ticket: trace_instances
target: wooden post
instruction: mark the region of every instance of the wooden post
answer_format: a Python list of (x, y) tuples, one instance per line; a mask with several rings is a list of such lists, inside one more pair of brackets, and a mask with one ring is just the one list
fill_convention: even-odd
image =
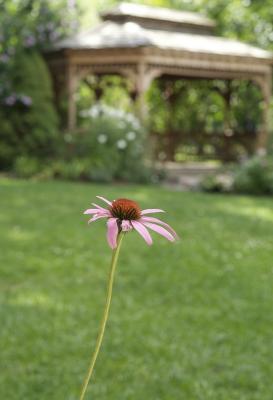
[(176, 128), (174, 122), (174, 111), (176, 103), (181, 93), (175, 90), (175, 84), (176, 80), (170, 79), (160, 80), (161, 85), (160, 89), (163, 94), (166, 101), (166, 105), (168, 112), (166, 131), (165, 136), (167, 140), (166, 147), (166, 161), (175, 161), (175, 155), (177, 147), (179, 141), (180, 133)]
[(256, 153), (259, 155), (266, 155), (267, 151), (268, 138), (269, 134), (269, 115), (270, 109), (271, 89), (272, 85), (271, 78), (271, 73), (263, 77), (259, 77), (255, 79), (256, 84), (257, 83), (261, 90), (263, 98), (262, 121), (260, 130), (257, 137), (256, 144)]
[(140, 63), (138, 66), (136, 78), (136, 96), (135, 100), (136, 106), (136, 112), (141, 122), (145, 123), (147, 116), (147, 106), (145, 100), (145, 94), (149, 87), (151, 82), (151, 80), (147, 80), (147, 79), (146, 75), (145, 77), (146, 67), (144, 63)]
[(161, 74), (161, 70), (153, 68), (149, 68), (144, 62), (140, 62), (137, 66), (136, 71), (128, 70), (125, 69), (122, 71), (123, 75), (127, 76), (131, 82), (133, 89), (131, 92), (131, 98), (134, 102), (136, 106), (136, 113), (141, 122), (145, 123), (147, 116), (147, 105), (145, 99), (145, 95), (151, 84), (154, 78), (155, 78)]
[(75, 68), (71, 66), (69, 66), (67, 72), (67, 94), (68, 98), (67, 113), (67, 129), (70, 131), (75, 129), (76, 127), (77, 111), (75, 98), (75, 94), (77, 86), (77, 78)]
[(227, 79), (221, 81), (225, 83), (224, 87), (220, 87), (216, 84), (212, 85), (212, 89), (221, 96), (224, 102), (224, 107), (223, 111), (224, 115), (223, 125), (224, 123), (223, 138), (223, 144), (218, 152), (218, 156), (220, 156), (221, 160), (226, 161), (230, 161), (233, 159), (232, 150), (232, 138), (234, 134), (231, 124), (230, 118), (231, 106), (232, 96), (233, 92), (232, 87), (232, 79)]

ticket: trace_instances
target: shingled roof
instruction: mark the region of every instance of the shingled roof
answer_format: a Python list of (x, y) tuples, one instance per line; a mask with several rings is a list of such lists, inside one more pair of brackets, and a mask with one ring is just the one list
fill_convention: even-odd
[(251, 57), (261, 59), (272, 59), (272, 53), (242, 42), (213, 35), (214, 22), (210, 19), (199, 14), (195, 13), (177, 11), (163, 8), (153, 7), (127, 3), (123, 3), (107, 12), (102, 14), (103, 22), (96, 27), (64, 40), (58, 43), (55, 49), (91, 49), (126, 48), (149, 47), (161, 49), (170, 49), (198, 53), (214, 54), (247, 57)]
[(210, 30), (215, 27), (215, 22), (212, 20), (198, 13), (183, 11), (179, 11), (171, 9), (158, 7), (154, 7), (130, 3), (120, 3), (119, 5), (101, 14), (102, 20), (108, 20), (123, 21), (121, 22), (136, 20), (141, 23), (145, 22), (147, 23), (153, 21), (161, 26), (163, 22), (168, 23), (169, 26), (174, 25), (177, 29), (191, 26), (200, 28), (202, 27)]

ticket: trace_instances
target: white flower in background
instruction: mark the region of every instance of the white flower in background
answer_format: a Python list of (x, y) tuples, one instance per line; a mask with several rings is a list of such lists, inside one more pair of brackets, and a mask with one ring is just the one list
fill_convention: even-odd
[(121, 129), (125, 128), (129, 122), (133, 130), (139, 130), (141, 127), (139, 120), (132, 114), (124, 111), (124, 110), (109, 106), (105, 104), (97, 103), (93, 105), (93, 106), (86, 110), (84, 110), (79, 114), (83, 117), (88, 118), (96, 118), (102, 115), (112, 118), (117, 120)]
[(90, 109), (90, 114), (89, 115), (94, 118), (98, 117), (99, 115), (99, 110), (95, 108), (91, 110)]
[(107, 136), (104, 134), (100, 134), (97, 139), (100, 144), (103, 144), (107, 142)]
[(117, 144), (117, 148), (120, 149), (125, 149), (127, 146), (127, 142), (123, 139), (119, 139), (121, 140), (118, 140), (116, 144)]
[(136, 136), (136, 133), (132, 131), (131, 131), (127, 133), (126, 136), (127, 140), (131, 141), (135, 140)]

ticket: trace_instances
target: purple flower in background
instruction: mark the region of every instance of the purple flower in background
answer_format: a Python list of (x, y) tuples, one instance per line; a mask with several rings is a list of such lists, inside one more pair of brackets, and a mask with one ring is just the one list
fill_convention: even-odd
[(36, 41), (35, 37), (33, 36), (28, 36), (25, 40), (25, 46), (27, 47), (31, 47), (35, 45)]
[(7, 54), (1, 54), (0, 57), (0, 62), (4, 63), (4, 64), (8, 63), (8, 62), (10, 58)]
[(32, 105), (32, 100), (29, 96), (23, 95), (21, 95), (20, 98), (21, 102), (26, 106), (28, 107)]
[(13, 106), (16, 102), (17, 98), (15, 94), (11, 94), (13, 95), (10, 95), (4, 99), (4, 103), (9, 106)]

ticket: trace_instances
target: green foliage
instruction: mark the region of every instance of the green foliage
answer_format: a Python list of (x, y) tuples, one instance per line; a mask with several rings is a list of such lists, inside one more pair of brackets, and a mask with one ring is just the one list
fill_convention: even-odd
[(268, 157), (269, 158), (259, 157), (254, 157), (243, 164), (236, 172), (234, 178), (233, 188), (235, 192), (259, 195), (264, 195), (273, 194), (273, 159)]
[(19, 116), (17, 120), (15, 115), (12, 117), (16, 125), (15, 127), (16, 131), (20, 131), (21, 139), (23, 135), (27, 151), (34, 152), (36, 156), (50, 156), (54, 150), (55, 142), (58, 129), (58, 121), (56, 112), (53, 106), (53, 94), (49, 72), (41, 55), (35, 52), (30, 52), (21, 54), (16, 63), (16, 70), (14, 73), (14, 84), (16, 91), (26, 93), (32, 100), (32, 104), (27, 113)]
[(13, 168), (13, 170), (17, 177), (22, 178), (30, 178), (36, 176), (41, 171), (42, 167), (42, 166), (38, 159), (28, 156), (19, 156), (15, 161)]
[(75, 31), (77, 24), (77, 7), (71, 3), (67, 3), (66, 0), (57, 0), (53, 2), (48, 0), (22, 0), (18, 1), (8, 0), (0, 0), (0, 78), (1, 82), (0, 93), (0, 101), (12, 94), (17, 94), (13, 85), (13, 78), (14, 68), (18, 58), (18, 54), (28, 49), (33, 49), (44, 50), (52, 46), (55, 41)]
[[(182, 79), (176, 82), (172, 80), (163, 82), (159, 80), (154, 82), (148, 94), (148, 98), (150, 109), (150, 128), (155, 136), (160, 135), (156, 150), (158, 156), (180, 161), (186, 156), (193, 159), (204, 158), (219, 158), (225, 161), (235, 160), (246, 154), (252, 154), (261, 116), (261, 94), (257, 87), (249, 82), (235, 81), (231, 82), (223, 81), (191, 81)], [(229, 96), (228, 105), (225, 98)]]
[(47, 158), (53, 156), (56, 148), (58, 133), (58, 120), (56, 112), (53, 106), (53, 97), (49, 73), (42, 57), (37, 52), (29, 51), (17, 55), (13, 71), (13, 85), (16, 92), (5, 99), (7, 100), (2, 107), (1, 116), (1, 124), (0, 139), (4, 146), (1, 150), (0, 157), (0, 165), (2, 168), (10, 166), (16, 157), (25, 156), (34, 156), (38, 158)]
[(58, 128), (57, 116), (53, 104), (51, 84), (48, 71), (40, 52), (48, 48), (57, 40), (70, 33), (75, 31), (77, 23), (76, 17), (78, 8), (71, 2), (64, 0), (22, 0), (18, 1), (8, 0), (0, 0), (0, 106), (0, 122), (1, 126), (0, 137), (1, 142), (0, 157), (0, 168), (10, 169), (16, 157), (26, 156), (28, 154), (32, 157), (42, 158), (51, 156), (55, 147), (55, 140)]
[(124, 197), (135, 199), (142, 208), (158, 207), (167, 211), (163, 219), (175, 228), (182, 240), (172, 245), (154, 232), (154, 246), (148, 247), (136, 232), (130, 232), (124, 240), (115, 282), (109, 323), (102, 348), (86, 399), (119, 400), (272, 400), (273, 353), (272, 340), (273, 277), (272, 270), (273, 199), (242, 196), (228, 196), (178, 192), (145, 186), (109, 185), (97, 185), (57, 182), (29, 182), (3, 179), (0, 183), (1, 244), (0, 261), (1, 288), (0, 293), (0, 351), (1, 355), (0, 400), (77, 400), (95, 342), (102, 311), (111, 252), (106, 242), (105, 222), (99, 220), (89, 227), (81, 214), (98, 194), (113, 199)]
[(205, 192), (216, 193), (220, 193), (225, 191), (225, 188), (222, 181), (219, 179), (217, 175), (210, 175), (208, 176), (207, 176), (202, 180), (200, 185), (200, 189)]
[(0, 0), (0, 34), (3, 39), (0, 43), (0, 54), (2, 53), (13, 55), (24, 48), (35, 48), (44, 49), (49, 47), (57, 40), (75, 31), (78, 23), (77, 18), (78, 16), (76, 3), (70, 2), (66, 0), (55, 0), (54, 2), (49, 0), (22, 0), (18, 1), (10, 0)]

